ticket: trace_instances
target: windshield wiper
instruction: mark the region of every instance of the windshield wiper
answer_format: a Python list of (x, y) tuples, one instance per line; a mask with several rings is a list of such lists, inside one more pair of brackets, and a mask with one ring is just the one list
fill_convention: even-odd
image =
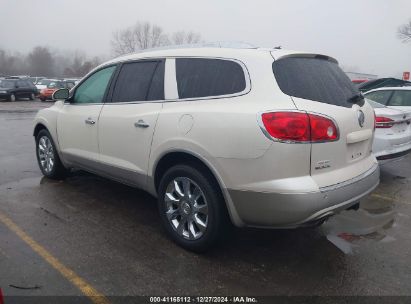
[(348, 99), (347, 101), (351, 103), (357, 103), (364, 100), (364, 97), (362, 93), (360, 92), (356, 94), (349, 98)]

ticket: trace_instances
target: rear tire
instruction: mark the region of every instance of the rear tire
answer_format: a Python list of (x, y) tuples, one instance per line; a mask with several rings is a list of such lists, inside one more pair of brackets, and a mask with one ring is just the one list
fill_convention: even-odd
[(50, 134), (45, 128), (38, 133), (35, 140), (36, 144), (36, 154), (39, 167), (43, 174), (45, 176), (51, 179), (62, 179), (67, 176), (68, 170), (64, 166), (61, 161), (57, 152), (56, 147)]
[(15, 102), (17, 100), (15, 94), (11, 94), (9, 97), (9, 101), (11, 102)]
[(35, 100), (35, 94), (33, 93), (31, 93), (29, 97), (29, 98), (31, 101)]
[(172, 167), (165, 173), (160, 182), (158, 193), (158, 206), (162, 223), (168, 235), (180, 246), (188, 250), (196, 252), (202, 252), (212, 247), (225, 234), (228, 217), (225, 207), (225, 203), (218, 185), (212, 177), (194, 164), (190, 165), (184, 165), (180, 164)]

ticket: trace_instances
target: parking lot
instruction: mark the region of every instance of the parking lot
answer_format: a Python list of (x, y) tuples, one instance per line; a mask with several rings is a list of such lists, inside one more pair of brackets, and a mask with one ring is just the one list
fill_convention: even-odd
[(381, 185), (363, 201), (358, 211), (350, 210), (332, 218), (321, 227), (290, 230), (267, 230), (247, 229), (235, 230), (226, 242), (211, 251), (201, 255), (185, 251), (168, 239), (160, 225), (155, 199), (144, 192), (83, 172), (76, 172), (64, 181), (53, 181), (43, 178), (37, 165), (32, 134), (32, 120), (37, 110), (53, 103), (21, 101), (17, 102), (0, 102), (0, 247), (0, 287), (5, 295), (46, 295), (89, 296), (95, 292), (107, 296), (150, 295), (242, 295), (247, 296), (262, 295), (411, 295), (411, 186), (411, 155), (404, 159), (381, 166)]

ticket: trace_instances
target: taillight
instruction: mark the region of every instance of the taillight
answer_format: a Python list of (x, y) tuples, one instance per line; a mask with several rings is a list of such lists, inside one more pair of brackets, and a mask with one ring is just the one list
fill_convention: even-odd
[(376, 116), (375, 120), (376, 124), (376, 128), (391, 128), (394, 124), (394, 120), (393, 120), (389, 118), (380, 116)]
[(272, 138), (284, 141), (307, 142), (316, 142), (333, 141), (338, 139), (338, 131), (336, 126), (331, 119), (318, 115), (301, 112), (271, 112), (269, 113), (263, 113), (261, 117), (265, 129)]

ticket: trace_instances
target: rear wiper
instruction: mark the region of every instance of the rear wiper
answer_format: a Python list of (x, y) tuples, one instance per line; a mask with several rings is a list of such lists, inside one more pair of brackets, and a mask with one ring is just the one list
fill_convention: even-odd
[(356, 94), (349, 98), (348, 99), (347, 101), (351, 103), (359, 103), (357, 102), (362, 101), (364, 100), (364, 96), (363, 96), (362, 92), (360, 92)]

